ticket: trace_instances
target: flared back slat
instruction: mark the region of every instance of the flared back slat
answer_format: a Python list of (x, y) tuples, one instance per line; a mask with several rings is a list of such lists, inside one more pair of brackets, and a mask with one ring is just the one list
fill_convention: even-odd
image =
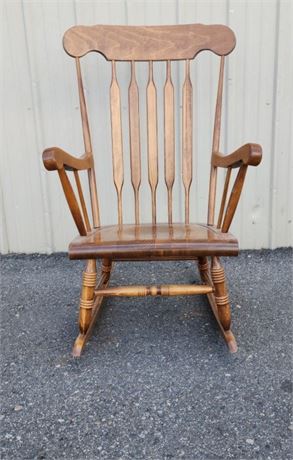
[(173, 218), (172, 215), (172, 191), (175, 178), (175, 143), (174, 98), (174, 89), (171, 76), (171, 62), (167, 60), (166, 79), (164, 90), (164, 158), (165, 180), (168, 196), (168, 223), (172, 223)]
[(190, 77), (190, 61), (187, 59), (186, 64), (185, 80), (183, 86), (183, 99), (182, 126), (182, 176), (185, 192), (185, 223), (188, 224), (189, 222), (189, 204), (190, 188), (192, 181), (192, 177), (193, 173), (192, 168), (192, 122), (192, 85)]
[(135, 204), (135, 223), (139, 225), (139, 190), (141, 182), (141, 164), (140, 141), (139, 116), (139, 95), (138, 86), (136, 81), (135, 70), (135, 63), (133, 60), (131, 63), (131, 79), (129, 87), (129, 125), (130, 147), (131, 180), (134, 192)]
[(120, 90), (116, 74), (116, 66), (115, 61), (112, 61), (112, 79), (110, 89), (110, 107), (111, 111), (112, 145), (113, 178), (117, 194), (118, 208), (118, 222), (121, 226), (123, 222), (122, 205), (122, 190), (124, 179), (123, 153), (122, 134), (121, 111), (121, 101)]
[(152, 223), (155, 224), (156, 222), (156, 191), (158, 183), (158, 148), (157, 115), (157, 95), (156, 88), (153, 77), (153, 63), (151, 60), (149, 63), (149, 78), (147, 86), (147, 117), (148, 151), (148, 178), (151, 190), (152, 204)]

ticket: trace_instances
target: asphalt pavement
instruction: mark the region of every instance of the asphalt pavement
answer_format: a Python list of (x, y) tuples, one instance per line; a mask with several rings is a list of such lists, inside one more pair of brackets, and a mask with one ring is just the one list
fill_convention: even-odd
[[(71, 356), (71, 349), (77, 333), (77, 312), (83, 262), (69, 261), (65, 254), (46, 255), (10, 255), (1, 257), (1, 459), (65, 459), (69, 460), (120, 459), (186, 459), (190, 460), (239, 459), (289, 460), (293, 458), (292, 381), (292, 249), (243, 251), (238, 258), (223, 259), (228, 278), (232, 305), (233, 329), (240, 350), (235, 354), (229, 353), (204, 297), (109, 298), (105, 300), (102, 316), (80, 360)], [(199, 283), (198, 271), (193, 262), (131, 263), (116, 263), (111, 284), (168, 283)]]

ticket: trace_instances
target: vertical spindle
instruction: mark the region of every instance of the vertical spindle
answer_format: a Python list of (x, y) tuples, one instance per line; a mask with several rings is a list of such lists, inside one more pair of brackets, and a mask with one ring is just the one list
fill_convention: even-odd
[[(220, 65), (220, 70), (219, 75), (217, 96), (215, 113), (214, 126), (213, 140), (212, 147), (212, 154), (219, 151), (220, 137), (221, 120), (222, 102), (223, 86), (224, 66), (224, 56), (221, 56)], [(210, 176), (209, 192), (208, 211), (208, 225), (214, 225), (215, 205), (216, 196), (217, 174), (217, 167), (211, 165)]]

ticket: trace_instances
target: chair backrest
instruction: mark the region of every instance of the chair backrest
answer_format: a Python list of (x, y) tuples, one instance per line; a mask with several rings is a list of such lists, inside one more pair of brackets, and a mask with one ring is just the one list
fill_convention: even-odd
[[(90, 52), (99, 52), (112, 64), (112, 79), (110, 87), (110, 103), (112, 142), (113, 179), (117, 194), (119, 224), (123, 224), (122, 193), (124, 174), (121, 107), (121, 92), (116, 73), (116, 61), (129, 61), (131, 68), (131, 78), (128, 90), (129, 112), (129, 129), (131, 180), (134, 193), (135, 208), (134, 213), (136, 225), (140, 222), (140, 203), (139, 196), (141, 181), (141, 159), (139, 111), (139, 92), (136, 76), (136, 61), (147, 61), (149, 65), (149, 72), (146, 90), (148, 175), (152, 204), (152, 222), (155, 223), (157, 218), (156, 193), (158, 182), (158, 137), (157, 114), (157, 91), (153, 73), (153, 61), (166, 61), (166, 78), (164, 88), (164, 176), (167, 189), (168, 222), (172, 224), (172, 191), (175, 178), (175, 125), (174, 88), (172, 80), (172, 61), (185, 60), (185, 75), (182, 91), (182, 143), (181, 164), (182, 178), (185, 194), (185, 222), (189, 224), (189, 199), (192, 180), (192, 143), (193, 129), (192, 84), (190, 76), (190, 61), (201, 51), (208, 50), (221, 57), (215, 114), (214, 131), (212, 146), (212, 152), (218, 152), (219, 148), (224, 68), (224, 57), (234, 49), (236, 41), (231, 29), (222, 25), (211, 25), (194, 24), (190, 25), (156, 26), (116, 26), (106, 25), (84, 26), (74, 26), (64, 34), (64, 50), (75, 59), (76, 63), (85, 150), (92, 155), (92, 146), (80, 64), (80, 58)], [(94, 228), (100, 225), (98, 200), (94, 167), (89, 172), (90, 193)], [(217, 170), (212, 166), (209, 189), (208, 224), (214, 224)]]

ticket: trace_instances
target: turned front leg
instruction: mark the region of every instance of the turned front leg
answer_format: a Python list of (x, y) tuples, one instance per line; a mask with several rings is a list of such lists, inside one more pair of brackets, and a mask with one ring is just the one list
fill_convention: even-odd
[(230, 305), (227, 288), (224, 269), (222, 266), (218, 257), (212, 257), (211, 275), (215, 290), (215, 298), (218, 310), (219, 319), (225, 331), (229, 331), (231, 323), (231, 318)]
[(92, 313), (93, 306), (94, 302), (94, 294), (96, 283), (97, 274), (96, 269), (96, 260), (88, 260), (86, 268), (84, 272), (83, 271), (82, 288), (80, 302), (79, 323), (80, 333), (84, 335), (87, 331), (90, 324)]

